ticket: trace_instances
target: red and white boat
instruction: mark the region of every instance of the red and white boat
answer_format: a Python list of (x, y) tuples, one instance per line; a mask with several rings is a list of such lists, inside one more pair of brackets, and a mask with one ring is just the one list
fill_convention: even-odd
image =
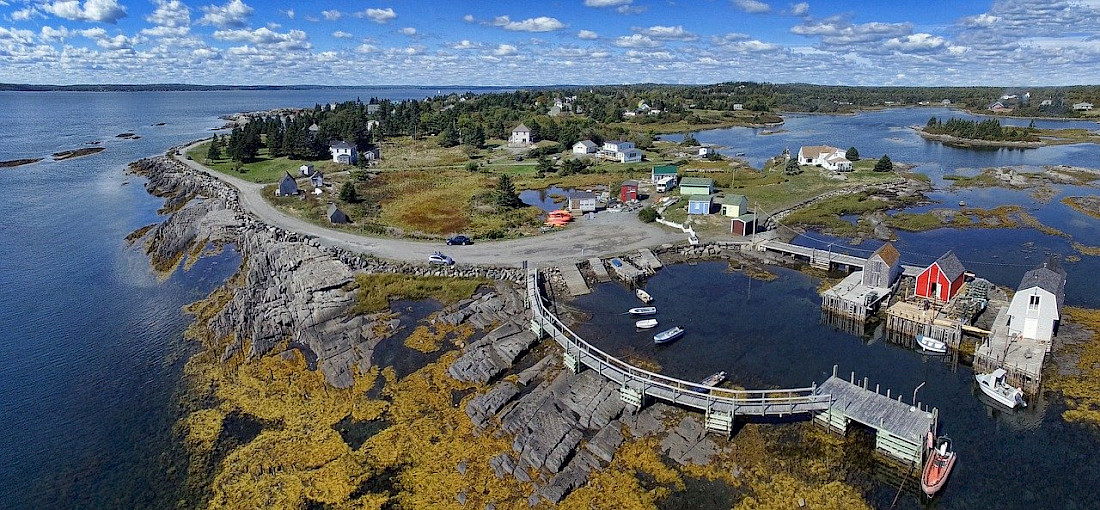
[(943, 487), (956, 461), (956, 453), (951, 450), (951, 440), (945, 436), (941, 436), (933, 440), (932, 433), (928, 433), (928, 441), (931, 451), (924, 468), (921, 480), (922, 491), (929, 496), (932, 496)]

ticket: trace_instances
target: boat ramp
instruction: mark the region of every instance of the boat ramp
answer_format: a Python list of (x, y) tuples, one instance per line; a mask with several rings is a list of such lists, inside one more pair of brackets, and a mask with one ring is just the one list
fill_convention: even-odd
[(589, 265), (595, 276), (597, 282), (601, 283), (610, 281), (611, 277), (607, 271), (606, 267), (600, 258), (588, 258)]
[(591, 292), (584, 278), (576, 264), (564, 264), (558, 267), (559, 272), (562, 276), (569, 292), (572, 296), (576, 296), (588, 294)]
[(563, 364), (575, 373), (587, 367), (619, 385), (619, 395), (622, 401), (636, 411), (640, 409), (650, 400), (659, 400), (704, 413), (706, 430), (728, 434), (732, 433), (737, 416), (781, 417), (802, 414), (812, 416), (815, 422), (841, 433), (846, 433), (850, 424), (860, 423), (876, 431), (876, 449), (903, 463), (918, 463), (922, 460), (924, 438), (927, 432), (937, 430), (938, 410), (924, 411), (918, 403), (906, 404), (891, 398), (889, 389), (885, 396), (869, 389), (866, 378), (861, 385), (855, 383), (854, 373), (848, 382), (836, 376), (836, 366), (832, 376), (820, 386), (814, 384), (800, 388), (757, 390), (733, 390), (715, 387), (699, 393), (699, 383), (677, 379), (641, 369), (607, 354), (579, 337), (546, 308), (538, 269), (530, 268), (526, 278), (526, 295), (531, 315), (530, 329), (538, 336), (550, 336), (563, 348)]

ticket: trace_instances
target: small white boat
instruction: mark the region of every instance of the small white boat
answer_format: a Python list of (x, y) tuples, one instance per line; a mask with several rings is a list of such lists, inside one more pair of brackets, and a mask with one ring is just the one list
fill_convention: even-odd
[(628, 313), (635, 315), (652, 315), (657, 313), (657, 308), (650, 306), (646, 307), (638, 307), (629, 309)]
[(646, 291), (642, 289), (636, 289), (635, 292), (636, 296), (644, 303), (648, 304), (653, 300), (652, 296)]
[(1019, 388), (1008, 385), (1006, 381), (1006, 372), (1002, 369), (996, 369), (992, 373), (986, 374), (976, 374), (975, 378), (979, 385), (979, 388), (988, 396), (997, 402), (1010, 408), (1014, 408), (1018, 405), (1022, 407), (1026, 406), (1023, 396), (1023, 391)]
[(653, 337), (655, 344), (663, 344), (671, 342), (682, 336), (684, 332), (683, 328), (677, 326), (657, 334)]
[(923, 335), (918, 335), (916, 338), (916, 342), (924, 352), (931, 354), (945, 354), (947, 351), (947, 346), (945, 343)]
[(693, 387), (693, 390), (700, 393), (708, 393), (710, 389), (718, 385), (726, 379), (726, 371), (719, 371), (700, 381), (699, 386)]
[(644, 319), (636, 321), (635, 324), (636, 328), (641, 329), (650, 329), (656, 327), (658, 324), (658, 320), (653, 318), (648, 319)]

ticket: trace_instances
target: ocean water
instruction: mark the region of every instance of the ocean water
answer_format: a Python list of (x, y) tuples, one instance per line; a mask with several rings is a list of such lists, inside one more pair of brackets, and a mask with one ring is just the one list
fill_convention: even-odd
[[(156, 213), (162, 201), (145, 193), (142, 178), (122, 173), (129, 162), (205, 136), (223, 123), (217, 116), (234, 112), (376, 97), (417, 98), (436, 92), (419, 89), (325, 89), (308, 91), (151, 92), (116, 93), (56, 92), (32, 93), (0, 92), (0, 160), (41, 156), (99, 141), (106, 151), (89, 157), (0, 169), (0, 355), (0, 448), (0, 508), (160, 508), (176, 506), (183, 474), (172, 448), (181, 368), (191, 350), (181, 336), (189, 320), (180, 307), (205, 296), (235, 270), (240, 259), (230, 250), (159, 282), (139, 247), (127, 246), (122, 238), (135, 229), (162, 220)], [(687, 377), (701, 376), (717, 362), (746, 384), (784, 384), (818, 379), (834, 362), (900, 389), (913, 383), (922, 367), (943, 381), (920, 391), (938, 406), (943, 399), (964, 400), (967, 372), (935, 367), (880, 345), (868, 348), (856, 337), (794, 327), (817, 302), (810, 281), (794, 273), (768, 284), (744, 282), (704, 264), (668, 268), (651, 281), (660, 300), (676, 294), (682, 308), (695, 306), (698, 291), (721, 293), (734, 301), (742, 293), (775, 298), (758, 306), (776, 318), (768, 323), (792, 325), (751, 334), (730, 328), (698, 341), (694, 332), (672, 348), (704, 341), (709, 358), (664, 359), (662, 365)], [(951, 427), (969, 426), (983, 443), (969, 443), (963, 455), (1020, 461), (1033, 483), (1024, 488), (1036, 497), (1019, 501), (1055, 501), (1059, 507), (1095, 502), (1085, 483), (1100, 482), (1085, 454), (1096, 450), (1095, 436), (1047, 417), (1040, 429), (1020, 431), (969, 406), (960, 418), (944, 418)], [(922, 122), (935, 112), (898, 110), (850, 117), (791, 116), (786, 138), (750, 130), (722, 130), (697, 134), (702, 141), (725, 141), (761, 160), (800, 140), (866, 148), (865, 154), (879, 152), (907, 137), (892, 127)], [(1028, 231), (942, 231), (915, 236), (904, 252), (936, 254), (944, 247), (979, 250), (962, 258), (985, 260), (996, 250), (1020, 252), (993, 280), (1010, 283), (1044, 250), (1066, 252), (1066, 241)], [(907, 141), (907, 152), (888, 151), (895, 160), (925, 163), (919, 169), (934, 174), (998, 164), (1074, 164), (1098, 160), (1096, 145), (959, 154), (935, 145)], [(1096, 224), (1061, 206), (1038, 206), (1037, 216), (1088, 244), (1099, 245)], [(997, 477), (970, 470), (989, 464), (972, 464), (960, 463), (960, 482), (952, 482), (953, 500), (979, 503), (996, 488)], [(1070, 265), (1069, 303), (1096, 306), (1096, 257)], [(730, 324), (748, 325), (741, 304), (713, 312)], [(615, 287), (605, 286), (592, 297), (608, 296), (607, 303), (580, 302), (590, 307), (619, 305)], [(1079, 481), (1051, 484), (1038, 477), (1083, 470)], [(661, 288), (664, 280), (700, 283), (677, 290)], [(1050, 434), (1063, 441), (1046, 453), (1041, 440)], [(138, 134), (136, 141), (115, 138), (124, 131)], [(847, 128), (842, 139), (821, 137)], [(1014, 436), (1027, 436), (1019, 441), (1000, 442)], [(1079, 453), (1060, 445), (1083, 446)], [(983, 436), (985, 428), (1004, 431)], [(1089, 192), (1062, 188), (1061, 193)]]
[[(127, 246), (123, 238), (135, 229), (162, 220), (156, 213), (163, 201), (146, 193), (140, 177), (123, 174), (128, 163), (209, 134), (223, 123), (218, 116), (235, 112), (377, 97), (420, 98), (435, 92), (418, 89), (324, 89), (299, 91), (158, 92), (108, 93), (64, 92), (0, 92), (0, 160), (47, 157), (38, 164), (0, 170), (0, 332), (0, 451), (0, 508), (174, 508), (182, 472), (170, 453), (181, 369), (189, 350), (181, 335), (189, 320), (180, 307), (205, 296), (235, 271), (240, 259), (230, 250), (159, 282), (139, 247)], [(85, 146), (96, 141), (107, 150), (95, 155), (55, 163), (48, 156), (53, 152)], [(142, 138), (127, 141), (114, 135), (131, 131)]]

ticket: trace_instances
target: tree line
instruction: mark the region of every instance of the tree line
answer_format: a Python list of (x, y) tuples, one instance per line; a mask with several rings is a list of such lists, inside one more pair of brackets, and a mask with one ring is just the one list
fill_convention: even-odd
[(998, 119), (989, 119), (980, 121), (952, 118), (944, 122), (932, 116), (925, 125), (924, 131), (928, 133), (954, 136), (960, 138), (993, 141), (1039, 141), (1033, 125), (1026, 128), (1012, 127), (1003, 127)]

